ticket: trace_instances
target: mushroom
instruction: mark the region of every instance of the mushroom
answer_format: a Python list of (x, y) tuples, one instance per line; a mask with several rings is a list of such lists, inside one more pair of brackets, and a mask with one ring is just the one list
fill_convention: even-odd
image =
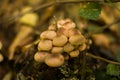
[(78, 57), (79, 53), (79, 50), (74, 50), (76, 51), (73, 51), (69, 53), (70, 57)]
[(45, 60), (45, 64), (51, 67), (57, 67), (61, 66), (64, 62), (64, 56), (63, 58), (62, 54), (51, 54), (47, 56)]
[(42, 32), (40, 36), (41, 39), (48, 39), (52, 40), (56, 35), (56, 32), (55, 31), (51, 31), (47, 30), (47, 31)]
[(62, 27), (68, 30), (69, 29), (75, 28), (76, 26), (76, 24), (69, 19), (66, 19), (65, 22)]
[(51, 51), (51, 53), (62, 53), (63, 51), (63, 47), (53, 47)]
[(52, 49), (52, 41), (50, 40), (41, 40), (38, 45), (38, 49), (39, 51), (43, 50), (44, 51), (48, 51)]
[(75, 26), (76, 26), (74, 22), (73, 22), (69, 19), (66, 19), (62, 20), (58, 20), (57, 23), (57, 27), (59, 28), (64, 27), (62, 28), (68, 29), (75, 28)]
[(57, 37), (53, 38), (53, 45), (56, 46), (64, 46), (67, 42), (68, 41), (66, 36), (65, 35), (61, 35), (59, 36), (55, 36)]
[(57, 35), (64, 35), (68, 37), (68, 30), (66, 30), (66, 29), (61, 27), (61, 29), (60, 27), (57, 31)]
[(84, 43), (85, 43), (86, 40), (84, 36), (79, 34), (80, 35), (74, 35), (69, 38), (69, 42), (73, 45), (80, 45)]
[(68, 35), (69, 37), (75, 35), (80, 35), (82, 33), (80, 31), (74, 28), (68, 30)]
[(44, 62), (46, 57), (50, 54), (47, 52), (40, 52), (42, 51), (38, 52), (40, 51), (36, 52), (34, 56), (34, 60), (37, 62)]
[(78, 49), (80, 50), (78, 51), (84, 51), (87, 47), (88, 46), (84, 43), (81, 45), (80, 45)]
[(63, 48), (65, 52), (70, 52), (75, 48), (72, 44), (68, 43), (63, 47), (65, 48)]

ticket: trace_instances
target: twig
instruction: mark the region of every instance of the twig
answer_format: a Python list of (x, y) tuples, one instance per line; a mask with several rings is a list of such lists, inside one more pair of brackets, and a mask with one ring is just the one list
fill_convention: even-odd
[(120, 63), (118, 62), (112, 61), (99, 56), (96, 56), (90, 53), (86, 53), (86, 56), (93, 57), (91, 58), (98, 59), (104, 61), (108, 63), (119, 65), (120, 65)]
[[(83, 59), (82, 64), (82, 69), (81, 73), (82, 71), (81, 76), (81, 80), (84, 80), (85, 76), (85, 72), (86, 62), (86, 56), (84, 52), (83, 54), (83, 58), (82, 61)], [(85, 50), (85, 52), (86, 52), (86, 51)]]
[[(57, 0), (47, 3), (44, 4), (39, 6), (40, 7), (34, 8), (33, 9), (29, 11), (24, 13), (20, 13), (17, 17), (12, 17), (9, 19), (8, 20), (9, 24), (13, 22), (18, 18), (23, 15), (27, 13), (37, 11), (41, 9), (49, 7), (53, 5), (61, 4), (74, 3), (79, 3), (92, 2), (104, 2), (104, 0), (62, 0), (64, 1), (58, 0)], [(111, 0), (111, 2), (118, 2), (118, 0)]]

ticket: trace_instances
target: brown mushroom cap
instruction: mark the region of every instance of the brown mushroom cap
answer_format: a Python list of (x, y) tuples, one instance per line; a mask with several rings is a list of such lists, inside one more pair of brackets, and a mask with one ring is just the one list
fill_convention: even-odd
[(70, 19), (66, 19), (64, 20), (65, 22), (62, 27), (66, 29), (76, 28), (74, 27), (76, 26), (74, 22), (73, 23)]
[(79, 53), (79, 50), (76, 50), (71, 52), (68, 54), (72, 57), (78, 57)]
[(64, 62), (64, 57), (60, 54), (50, 54), (50, 55), (46, 57), (45, 61), (45, 65), (46, 64), (51, 67), (57, 67), (61, 66)]
[(51, 31), (47, 30), (47, 31), (42, 32), (40, 36), (41, 39), (51, 39), (51, 40), (56, 36), (56, 32), (55, 31)]
[(53, 38), (53, 45), (56, 46), (64, 46), (67, 42), (68, 40), (66, 36), (65, 35), (61, 35), (59, 36), (55, 36), (57, 37)]
[(44, 62), (46, 57), (50, 54), (47, 52), (43, 52), (39, 51), (41, 52), (36, 52), (34, 56), (34, 60), (37, 62)]
[(51, 50), (52, 46), (52, 41), (50, 40), (41, 40), (38, 45), (38, 49), (39, 51), (44, 50), (42, 51), (47, 51)]
[(75, 28), (75, 26), (76, 26), (74, 22), (73, 22), (69, 19), (66, 19), (62, 20), (58, 20), (57, 23), (57, 27), (59, 28), (64, 27), (62, 28), (68, 29)]
[(80, 31), (74, 28), (68, 30), (68, 35), (69, 37), (75, 35), (80, 35), (82, 33)]
[(75, 48), (72, 44), (68, 43), (63, 47), (65, 48), (63, 48), (65, 52), (70, 52)]
[(63, 47), (53, 47), (51, 51), (51, 53), (62, 53), (63, 51)]
[(66, 29), (62, 27), (57, 30), (57, 35), (64, 35), (68, 37), (68, 30), (66, 30)]
[(80, 50), (78, 51), (84, 51), (87, 47), (88, 46), (84, 43), (81, 45), (80, 45), (78, 49)]
[(83, 35), (74, 35), (69, 38), (69, 42), (73, 45), (80, 45), (84, 43), (85, 43), (86, 40)]

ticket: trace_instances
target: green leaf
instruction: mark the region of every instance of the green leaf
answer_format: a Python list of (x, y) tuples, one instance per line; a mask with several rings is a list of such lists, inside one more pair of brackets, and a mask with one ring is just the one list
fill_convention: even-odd
[(88, 3), (86, 7), (83, 7), (79, 9), (79, 12), (80, 16), (86, 19), (95, 20), (97, 20), (101, 12), (101, 5), (98, 3)]
[(117, 57), (117, 61), (120, 62), (120, 49), (117, 49), (116, 51)]
[(112, 76), (116, 76), (120, 75), (120, 72), (119, 67), (113, 64), (108, 64), (107, 67), (107, 74)]
[(104, 71), (100, 70), (96, 70), (95, 72), (95, 76), (96, 80), (106, 80), (106, 75)]

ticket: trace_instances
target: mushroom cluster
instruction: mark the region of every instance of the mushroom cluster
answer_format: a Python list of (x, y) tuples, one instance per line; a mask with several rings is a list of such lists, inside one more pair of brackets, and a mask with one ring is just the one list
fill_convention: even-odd
[(49, 66), (52, 67), (57, 67), (61, 66), (64, 62), (64, 61), (74, 57), (78, 57), (81, 51), (84, 51), (86, 48), (86, 39), (76, 27), (75, 23), (73, 22), (69, 19), (65, 19), (63, 20), (59, 20), (57, 21), (57, 25), (55, 24), (51, 24), (48, 28), (48, 30), (44, 31), (40, 34), (40, 42), (38, 44), (38, 52), (36, 52), (34, 56), (34, 60), (41, 63), (43, 62)]

